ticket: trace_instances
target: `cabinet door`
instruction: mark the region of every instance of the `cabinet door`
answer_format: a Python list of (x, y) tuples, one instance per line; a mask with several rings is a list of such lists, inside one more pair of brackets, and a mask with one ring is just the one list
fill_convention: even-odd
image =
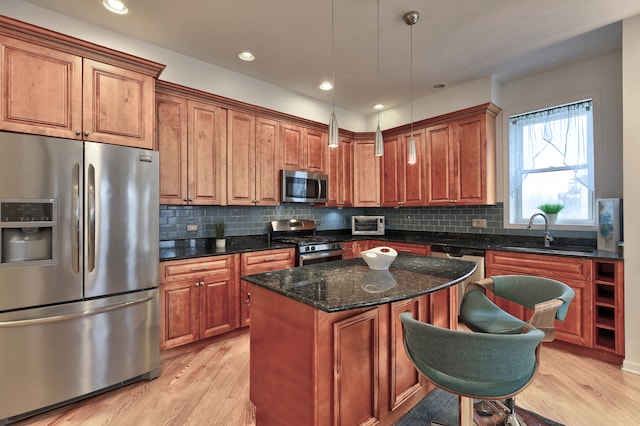
[(199, 297), (200, 279), (194, 278), (187, 280), (169, 283), (162, 283), (160, 286), (160, 308), (161, 340), (160, 345), (161, 349), (166, 349), (195, 341), (199, 339), (200, 322), (199, 319)]
[(401, 313), (410, 312), (414, 318), (424, 322), (425, 302), (426, 297), (415, 298), (391, 304), (390, 335), (389, 339), (390, 345), (390, 406), (389, 408), (392, 412), (411, 396), (421, 389), (422, 385), (422, 375), (419, 374), (406, 353), (404, 346), (404, 338), (402, 326), (399, 316)]
[(192, 101), (188, 101), (189, 131), (188, 161), (189, 167), (189, 195), (193, 204), (217, 205), (226, 205), (226, 111), (222, 108), (209, 104)]
[(71, 139), (81, 139), (82, 121), (82, 59), (76, 56), (2, 36), (0, 36), (0, 100), (0, 129), (14, 132), (31, 133)]
[(153, 77), (84, 58), (83, 65), (83, 134), (85, 140), (123, 145), (149, 149), (153, 149), (154, 101), (155, 83)]
[(286, 123), (281, 123), (281, 139), (283, 148), (282, 169), (298, 170), (302, 170), (304, 166), (304, 128)]
[(337, 322), (333, 326), (334, 356), (334, 425), (376, 424), (380, 419), (379, 395), (380, 391), (379, 374), (379, 309), (376, 308)]
[(384, 154), (381, 163), (381, 175), (382, 179), (381, 186), (381, 206), (391, 206), (396, 207), (401, 205), (402, 201), (402, 195), (400, 191), (400, 183), (402, 179), (401, 174), (401, 170), (404, 166), (402, 164), (402, 143), (401, 136), (395, 136), (384, 141)]
[(259, 206), (275, 206), (280, 204), (280, 192), (279, 171), (280, 167), (279, 148), (279, 134), (277, 121), (263, 118), (257, 116), (256, 121), (255, 167), (255, 185), (256, 193), (255, 198)]
[(255, 117), (256, 116), (232, 110), (228, 111), (227, 143), (228, 197), (228, 205), (254, 205), (256, 200), (255, 196), (256, 192), (256, 171), (255, 167), (256, 163), (255, 153), (256, 149)]
[(200, 338), (205, 338), (225, 333), (233, 330), (239, 327), (238, 321), (236, 317), (236, 309), (237, 299), (236, 286), (233, 280), (233, 276), (226, 275), (224, 276), (213, 276), (205, 277), (202, 285), (200, 289)]
[(328, 148), (328, 152), (327, 173), (329, 177), (327, 206), (338, 207), (348, 207), (353, 205), (353, 140), (349, 138), (341, 138), (339, 147), (335, 148)]
[(455, 121), (453, 125), (453, 133), (455, 142), (453, 151), (454, 169), (457, 177), (453, 181), (454, 187), (451, 194), (458, 204), (473, 205), (486, 203), (487, 197), (487, 160), (486, 137), (485, 133), (486, 123), (485, 114), (468, 119)]
[(354, 155), (353, 159), (354, 163), (354, 207), (380, 207), (380, 159), (374, 155), (374, 140), (356, 140), (354, 143)]
[(316, 173), (325, 173), (326, 167), (325, 165), (326, 161), (326, 152), (328, 141), (328, 136), (326, 132), (315, 129), (305, 129), (305, 148), (303, 169)]
[(386, 245), (393, 248), (400, 253), (419, 255), (427, 256), (430, 252), (430, 247), (429, 245), (413, 243), (388, 242), (387, 242)]
[(449, 205), (454, 198), (451, 192), (452, 182), (455, 177), (454, 169), (452, 171), (452, 135), (448, 124), (444, 124), (425, 129), (426, 142), (425, 146), (426, 152), (426, 202), (431, 205), (440, 204), (444, 204)]
[(425, 179), (425, 175), (424, 140), (424, 130), (413, 132), (414, 141), (416, 146), (416, 150), (417, 158), (414, 164), (407, 164), (408, 148), (411, 135), (412, 134), (408, 133), (401, 136), (403, 142), (401, 145), (401, 170), (400, 191), (402, 195), (401, 201), (403, 206), (422, 206), (426, 204), (425, 196), (426, 192), (424, 183)]
[(183, 98), (161, 93), (156, 93), (156, 116), (157, 120), (156, 131), (157, 148), (160, 153), (160, 204), (183, 204), (188, 201), (187, 184), (187, 128), (188, 124), (187, 117), (187, 101)]

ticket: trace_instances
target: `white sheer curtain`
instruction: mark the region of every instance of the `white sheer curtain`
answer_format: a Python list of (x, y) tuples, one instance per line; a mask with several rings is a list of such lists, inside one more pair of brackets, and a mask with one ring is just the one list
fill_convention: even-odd
[(509, 144), (510, 192), (512, 198), (521, 188), (524, 180), (528, 174), (534, 171), (546, 170), (551, 171), (573, 169), (576, 180), (593, 192), (594, 188), (593, 119), (591, 99), (575, 103), (510, 117)]

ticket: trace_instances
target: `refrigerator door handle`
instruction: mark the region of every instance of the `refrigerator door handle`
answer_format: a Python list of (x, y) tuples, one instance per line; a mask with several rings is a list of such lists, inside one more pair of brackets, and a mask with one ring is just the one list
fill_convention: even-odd
[(89, 164), (88, 169), (88, 179), (87, 196), (88, 204), (87, 208), (88, 238), (88, 255), (87, 268), (89, 272), (93, 271), (95, 267), (96, 224), (95, 223), (95, 205), (96, 201), (95, 186), (95, 168), (93, 164)]
[(121, 309), (145, 303), (154, 299), (153, 295), (139, 299), (126, 301), (98, 308), (94, 310), (83, 310), (78, 312), (67, 314), (18, 320), (10, 321), (0, 321), (0, 328), (18, 327), (58, 322), (79, 318), (96, 315)]
[(79, 164), (75, 163), (72, 168), (72, 207), (71, 230), (72, 261), (72, 271), (77, 274), (79, 271), (79, 259), (80, 255), (79, 236), (79, 222), (80, 218), (79, 203), (80, 194), (79, 193), (80, 189)]

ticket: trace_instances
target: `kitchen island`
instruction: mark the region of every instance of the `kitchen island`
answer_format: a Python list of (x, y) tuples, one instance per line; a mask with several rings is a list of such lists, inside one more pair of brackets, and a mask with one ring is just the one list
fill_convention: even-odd
[(393, 424), (434, 388), (419, 375), (404, 352), (401, 324), (398, 317), (401, 312), (410, 312), (417, 318), (445, 327), (455, 327), (457, 315), (457, 292), (453, 286), (472, 274), (476, 267), (474, 263), (457, 260), (400, 254), (387, 271), (371, 271), (362, 259), (342, 260), (242, 277), (250, 283), (251, 305), (250, 399), (256, 407), (257, 426), (282, 425), (342, 425)]

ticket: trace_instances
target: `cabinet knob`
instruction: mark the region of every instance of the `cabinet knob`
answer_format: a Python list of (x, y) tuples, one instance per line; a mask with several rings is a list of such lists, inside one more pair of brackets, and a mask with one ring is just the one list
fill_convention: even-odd
[(87, 131), (85, 131), (84, 134), (85, 137), (88, 137), (89, 136), (89, 132)]
[(76, 130), (76, 136), (80, 136), (81, 135), (81, 131), (80, 130)]

